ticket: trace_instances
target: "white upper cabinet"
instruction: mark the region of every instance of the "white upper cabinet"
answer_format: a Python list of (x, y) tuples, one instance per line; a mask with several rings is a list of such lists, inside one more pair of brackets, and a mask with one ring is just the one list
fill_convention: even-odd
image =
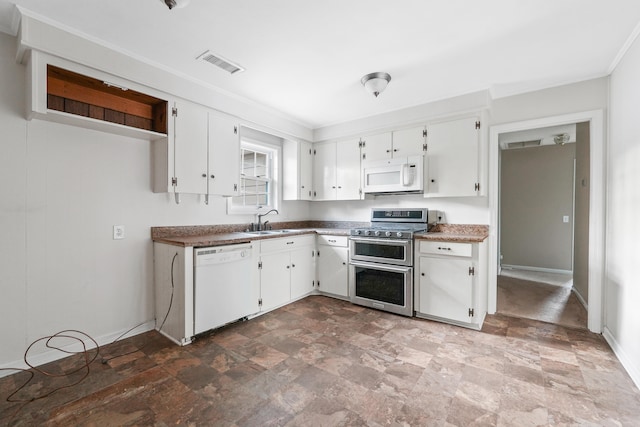
[(362, 159), (367, 161), (384, 160), (395, 158), (422, 155), (424, 151), (426, 129), (425, 125), (417, 127), (378, 134), (366, 136), (361, 138), (363, 154)]
[(240, 155), (239, 125), (233, 117), (210, 111), (197, 105), (185, 102), (176, 102), (173, 112), (174, 125), (173, 125), (174, 179), (176, 193), (184, 193), (231, 196), (238, 194)]
[(312, 186), (313, 150), (311, 142), (286, 140), (283, 143), (283, 200), (311, 200), (313, 190)]
[(313, 153), (313, 200), (336, 200), (336, 142), (327, 143), (314, 144)]
[(379, 134), (371, 135), (360, 138), (360, 141), (362, 145), (362, 159), (367, 161), (376, 160), (382, 160), (392, 158), (392, 136), (391, 132), (388, 132)]
[(209, 112), (208, 120), (209, 138), (208, 167), (208, 187), (207, 194), (227, 196), (235, 196), (239, 194), (240, 171), (240, 139), (239, 124), (235, 118), (224, 114)]
[(392, 134), (392, 149), (393, 157), (406, 157), (410, 156), (421, 155), (424, 153), (426, 141), (426, 126), (419, 126), (411, 128), (395, 131)]
[(313, 200), (356, 200), (361, 198), (360, 174), (360, 139), (354, 139), (345, 141), (314, 144), (313, 177)]
[(176, 103), (173, 111), (174, 129), (173, 139), (175, 158), (175, 167), (174, 172), (176, 193), (207, 194), (208, 148), (208, 111), (194, 104), (184, 103)]
[(336, 200), (356, 200), (361, 198), (361, 181), (360, 154), (359, 139), (341, 141), (336, 143), (336, 181), (337, 187), (336, 196)]
[(476, 116), (472, 117), (429, 125), (427, 131), (427, 168), (424, 197), (455, 197), (476, 196), (480, 194), (479, 165), (480, 121)]

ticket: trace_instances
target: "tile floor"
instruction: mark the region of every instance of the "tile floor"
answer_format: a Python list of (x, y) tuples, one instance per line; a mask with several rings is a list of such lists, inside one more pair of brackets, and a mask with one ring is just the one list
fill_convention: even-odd
[(587, 328), (587, 311), (572, 291), (572, 276), (568, 274), (537, 272), (521, 270), (508, 270), (504, 269), (497, 279), (498, 290), (497, 295), (497, 313), (515, 317), (519, 317), (547, 322), (570, 327)]
[[(312, 296), (246, 322), (234, 324), (184, 347), (178, 347), (153, 331), (101, 348), (101, 357), (135, 351), (127, 356), (91, 365), (91, 374), (79, 385), (59, 391), (47, 398), (23, 405), (5, 402), (5, 396), (24, 380), (26, 373), (0, 379), (0, 425), (94, 425), (347, 426), (369, 425), (430, 426), (640, 425), (640, 394), (602, 337), (583, 330), (497, 315), (488, 317), (481, 332), (424, 320), (405, 318), (321, 296)], [(47, 392), (56, 382), (39, 377), (17, 396), (25, 398)], [(49, 369), (62, 372), (72, 370), (76, 356), (50, 364)], [(68, 383), (75, 378), (65, 377), (62, 381)]]

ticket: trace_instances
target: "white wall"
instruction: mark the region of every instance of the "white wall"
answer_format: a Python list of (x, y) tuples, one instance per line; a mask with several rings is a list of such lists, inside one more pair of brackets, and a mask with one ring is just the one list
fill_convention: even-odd
[[(536, 147), (501, 150), (500, 226), (500, 252), (502, 265), (572, 271), (573, 238), (573, 199), (574, 163), (576, 143), (562, 145), (545, 145)], [(563, 216), (568, 216), (569, 222), (563, 222)]]
[(640, 262), (640, 222), (637, 215), (640, 210), (640, 122), (637, 115), (640, 110), (640, 83), (637, 78), (640, 73), (640, 40), (636, 40), (610, 77), (610, 98), (607, 200), (607, 236), (606, 240), (607, 258), (605, 273), (605, 335), (636, 383), (640, 385), (640, 311), (638, 307), (640, 300), (640, 289), (638, 277), (638, 266)]
[(578, 112), (595, 110), (607, 108), (608, 94), (608, 78), (599, 78), (581, 82), (493, 100), (491, 107), (491, 125), (529, 120)]
[[(15, 39), (0, 33), (0, 176), (2, 184), (0, 189), (0, 311), (2, 318), (0, 325), (0, 366), (19, 366), (26, 347), (35, 339), (68, 328), (79, 329), (96, 338), (109, 339), (137, 324), (154, 319), (151, 226), (235, 223), (248, 223), (255, 220), (253, 216), (227, 216), (225, 198), (212, 198), (208, 207), (198, 195), (182, 195), (182, 204), (176, 205), (170, 195), (152, 193), (151, 188), (151, 142), (38, 120), (26, 121), (24, 115), (26, 92), (24, 67), (15, 63)], [(282, 214), (272, 220), (298, 220), (308, 218), (308, 202), (284, 202), (281, 206)], [(112, 226), (117, 224), (126, 226), (126, 239), (112, 241)]]
[(407, 195), (403, 196), (389, 195), (356, 201), (333, 201), (313, 202), (310, 207), (310, 219), (339, 221), (343, 220), (360, 221), (369, 221), (372, 207), (380, 208), (391, 207), (424, 208), (445, 212), (442, 222), (457, 224), (489, 224), (487, 197), (467, 198), (425, 198), (420, 195)]

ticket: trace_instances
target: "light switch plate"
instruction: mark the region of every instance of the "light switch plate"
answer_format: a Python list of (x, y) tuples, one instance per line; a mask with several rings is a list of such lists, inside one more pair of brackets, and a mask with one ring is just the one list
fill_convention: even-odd
[(125, 229), (124, 225), (114, 225), (113, 228), (113, 239), (115, 240), (124, 239), (125, 237)]
[(569, 217), (570, 216), (567, 215), (563, 216), (563, 223), (569, 223)]

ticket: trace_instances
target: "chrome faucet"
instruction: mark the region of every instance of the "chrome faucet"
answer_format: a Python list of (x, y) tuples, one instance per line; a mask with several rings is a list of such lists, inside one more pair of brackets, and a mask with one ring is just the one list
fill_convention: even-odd
[(257, 225), (258, 231), (261, 231), (263, 225), (261, 221), (262, 217), (267, 215), (270, 213), (275, 212), (276, 214), (280, 214), (279, 213), (277, 209), (272, 209), (267, 212), (263, 214), (259, 214), (257, 215), (258, 219)]

